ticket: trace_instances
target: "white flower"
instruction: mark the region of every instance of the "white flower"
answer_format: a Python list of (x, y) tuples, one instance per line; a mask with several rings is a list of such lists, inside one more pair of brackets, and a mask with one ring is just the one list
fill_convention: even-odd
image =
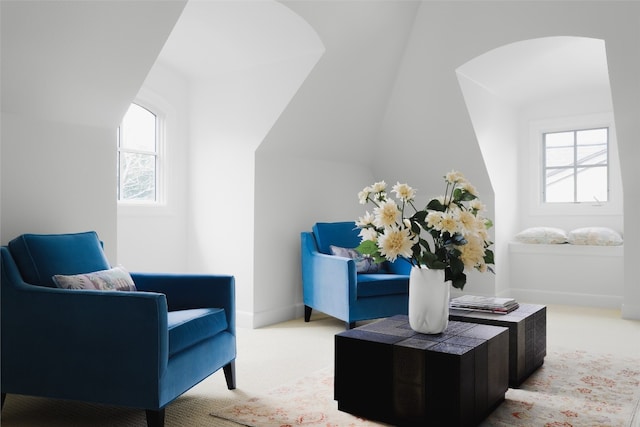
[(484, 248), (484, 241), (477, 236), (467, 236), (467, 244), (457, 247), (461, 252), (460, 259), (464, 264), (466, 269), (471, 269), (484, 263), (484, 257), (485, 253)]
[(388, 200), (381, 203), (380, 206), (374, 209), (374, 216), (375, 216), (373, 224), (377, 227), (382, 228), (390, 226), (395, 225), (400, 214), (397, 204), (392, 200)]
[(372, 187), (372, 191), (377, 193), (380, 192), (384, 192), (386, 189), (386, 185), (385, 181), (379, 181), (381, 182), (376, 182)]
[(362, 228), (359, 233), (359, 237), (361, 237), (361, 241), (365, 241), (369, 240), (375, 242), (377, 241), (378, 237), (378, 233), (376, 229), (372, 227), (368, 228)]
[(460, 231), (460, 227), (453, 214), (448, 212), (442, 213), (442, 218), (439, 224), (440, 230), (444, 232), (448, 232), (450, 234), (454, 234)]
[(416, 190), (406, 184), (402, 184), (398, 182), (397, 184), (392, 187), (392, 192), (396, 193), (396, 197), (400, 199), (404, 202), (408, 202), (413, 200), (415, 197)]
[(465, 182), (466, 180), (464, 176), (461, 172), (451, 170), (453, 171), (448, 172), (445, 177), (446, 181), (452, 184)]
[(466, 181), (465, 181), (461, 183), (460, 182), (460, 187), (468, 193), (472, 194), (472, 195), (477, 197), (477, 191), (475, 187), (470, 183)]
[(427, 225), (429, 228), (433, 228), (437, 230), (441, 230), (440, 224), (442, 220), (442, 214), (444, 213), (437, 211), (431, 211), (427, 214), (426, 219)]
[(359, 227), (366, 227), (373, 224), (374, 220), (374, 216), (368, 211), (367, 210), (365, 214), (363, 217), (359, 217), (357, 221), (356, 222), (356, 226)]
[(392, 262), (396, 260), (399, 255), (410, 259), (412, 253), (412, 247), (415, 243), (415, 236), (412, 236), (410, 230), (405, 228), (400, 228), (394, 225), (384, 229), (384, 232), (378, 238), (378, 246), (382, 255)]
[(484, 204), (478, 199), (474, 199), (469, 202), (469, 207), (473, 210), (477, 212), (481, 212), (485, 211), (486, 208)]
[(472, 212), (466, 211), (460, 211), (457, 216), (457, 219), (460, 225), (460, 230), (464, 236), (465, 235), (476, 232), (478, 223), (476, 216)]
[(368, 186), (358, 193), (359, 203), (362, 204), (366, 204), (369, 196), (372, 191), (371, 187)]

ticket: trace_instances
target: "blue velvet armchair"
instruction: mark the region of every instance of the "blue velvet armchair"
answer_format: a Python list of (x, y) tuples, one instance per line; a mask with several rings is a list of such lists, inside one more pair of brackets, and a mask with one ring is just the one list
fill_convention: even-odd
[(42, 235), (24, 234), (1, 248), (1, 389), (3, 406), (7, 394), (20, 394), (82, 401), (142, 409), (146, 410), (148, 426), (164, 425), (165, 407), (183, 393), (222, 367), (228, 388), (235, 389), (235, 363), (236, 353), (234, 276), (131, 273), (136, 291), (72, 289), (57, 288), (52, 275), (75, 275), (111, 269), (96, 232), (72, 234)]
[(354, 259), (332, 255), (331, 246), (342, 248), (356, 248), (360, 242), (355, 222), (334, 222), (332, 223), (316, 223), (310, 232), (301, 232), (301, 249), (303, 300), (305, 307), (305, 321), (310, 322), (312, 310), (315, 309), (345, 322), (347, 329), (353, 328), (358, 321), (387, 317), (408, 312), (408, 285), (411, 266), (407, 260), (399, 259), (392, 263), (386, 261), (378, 273), (358, 273)]

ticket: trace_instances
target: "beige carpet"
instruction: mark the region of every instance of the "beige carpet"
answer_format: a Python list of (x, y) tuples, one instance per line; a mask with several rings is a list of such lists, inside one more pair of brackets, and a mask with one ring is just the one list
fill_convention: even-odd
[[(588, 427), (601, 426), (630, 427), (640, 400), (640, 358), (620, 357), (609, 354), (591, 354), (583, 351), (568, 350), (552, 352), (548, 355), (542, 368), (537, 371), (518, 389), (509, 389), (503, 403), (481, 424), (486, 427), (509, 426), (579, 426)], [(367, 427), (383, 425), (360, 419), (337, 410), (337, 405), (333, 398), (333, 368), (326, 368), (299, 380), (275, 389), (264, 395), (253, 396), (213, 413), (215, 417), (228, 419), (250, 427), (316, 426), (320, 427), (333, 426)]]
[[(311, 323), (298, 319), (263, 328), (238, 330), (237, 390), (227, 391), (223, 373), (216, 373), (190, 390), (167, 407), (166, 414), (166, 427), (238, 427), (237, 423), (212, 417), (211, 413), (253, 397), (266, 395), (271, 390), (333, 365), (333, 346), (335, 333), (345, 330), (342, 322), (314, 312)], [(640, 357), (640, 322), (621, 319), (618, 311), (564, 306), (549, 306), (547, 321), (547, 344), (550, 352), (563, 348), (586, 351), (595, 354), (603, 352), (614, 354), (618, 357)], [(0, 421), (2, 427), (142, 427), (146, 425), (143, 411), (22, 396), (8, 395)]]

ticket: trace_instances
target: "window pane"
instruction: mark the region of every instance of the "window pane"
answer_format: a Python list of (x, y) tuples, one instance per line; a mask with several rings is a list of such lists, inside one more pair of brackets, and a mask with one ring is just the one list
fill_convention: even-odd
[(555, 203), (564, 202), (574, 202), (574, 176), (573, 169), (551, 169), (546, 171), (545, 202)]
[(591, 167), (589, 168), (582, 168), (578, 170), (578, 183), (577, 202), (593, 202), (598, 201), (603, 202), (608, 201), (607, 180), (607, 167)]
[(156, 195), (156, 183), (155, 179), (156, 159), (154, 155), (130, 153), (121, 152), (119, 157), (120, 161), (119, 181), (119, 200), (136, 200), (155, 201)]
[(156, 148), (156, 116), (148, 110), (136, 104), (132, 104), (124, 117), (121, 127), (121, 147), (123, 148), (139, 150), (151, 152), (155, 152)]
[(606, 165), (607, 161), (607, 128), (597, 129), (579, 131), (577, 133), (577, 139), (578, 149), (577, 147), (578, 161), (578, 165), (592, 165), (599, 164)]
[(601, 144), (597, 145), (577, 146), (577, 159), (578, 165), (607, 165), (607, 144)]
[(574, 161), (574, 132), (561, 132), (559, 133), (553, 133), (545, 134), (545, 158), (547, 167), (562, 166), (566, 166), (573, 165)]

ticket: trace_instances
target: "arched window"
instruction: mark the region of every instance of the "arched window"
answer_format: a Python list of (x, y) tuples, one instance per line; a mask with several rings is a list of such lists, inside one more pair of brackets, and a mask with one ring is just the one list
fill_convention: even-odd
[(151, 203), (159, 201), (158, 181), (159, 173), (159, 152), (160, 145), (159, 118), (154, 112), (136, 103), (132, 103), (124, 117), (117, 134), (118, 152), (118, 201), (125, 202), (125, 201)]

